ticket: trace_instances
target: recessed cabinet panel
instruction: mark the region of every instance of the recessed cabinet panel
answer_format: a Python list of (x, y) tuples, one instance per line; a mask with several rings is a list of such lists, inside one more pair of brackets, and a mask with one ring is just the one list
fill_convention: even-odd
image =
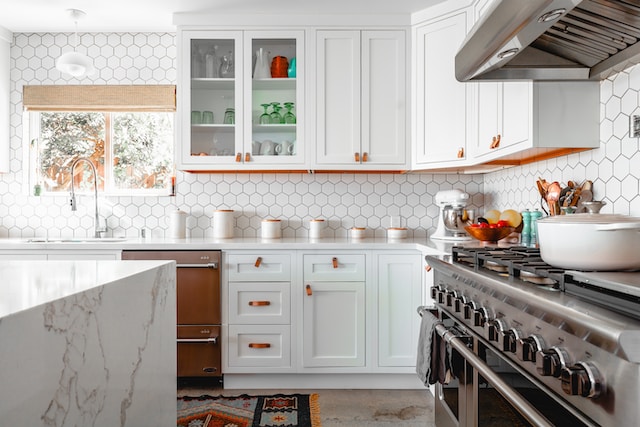
[(246, 283), (242, 282), (231, 282), (229, 286), (229, 321), (233, 324), (290, 324), (290, 282), (279, 283), (267, 282), (269, 283), (253, 282)]

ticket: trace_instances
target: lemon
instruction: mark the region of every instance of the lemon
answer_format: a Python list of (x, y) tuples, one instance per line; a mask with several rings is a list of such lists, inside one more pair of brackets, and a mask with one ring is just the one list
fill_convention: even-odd
[(493, 209), (488, 211), (484, 214), (484, 218), (490, 223), (488, 224), (493, 224), (497, 223), (500, 219), (501, 213), (497, 210)]
[(520, 225), (522, 221), (522, 217), (520, 213), (512, 209), (506, 209), (500, 214), (500, 218), (498, 219), (502, 220), (507, 221), (510, 226), (515, 228), (519, 226)]

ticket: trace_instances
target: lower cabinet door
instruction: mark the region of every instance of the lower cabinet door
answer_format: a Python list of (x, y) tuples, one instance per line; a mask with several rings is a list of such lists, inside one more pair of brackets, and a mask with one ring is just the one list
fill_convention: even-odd
[(290, 329), (290, 325), (229, 325), (228, 349), (229, 361), (229, 367), (291, 367)]
[(177, 326), (177, 377), (203, 377), (222, 376), (221, 365), (220, 326), (202, 325), (196, 326)]
[(365, 367), (365, 282), (309, 282), (305, 281), (305, 292), (303, 306), (303, 367)]

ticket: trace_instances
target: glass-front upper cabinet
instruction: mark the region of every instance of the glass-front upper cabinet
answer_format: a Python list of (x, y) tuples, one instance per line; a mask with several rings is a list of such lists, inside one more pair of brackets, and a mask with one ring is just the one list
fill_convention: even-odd
[(304, 118), (304, 60), (302, 54), (304, 31), (261, 31), (245, 33), (245, 58), (251, 61), (251, 67), (246, 67), (245, 74), (246, 89), (245, 94), (245, 131), (251, 144), (250, 162), (256, 164), (303, 165), (305, 148), (303, 134)]
[(178, 151), (178, 165), (181, 170), (303, 169), (305, 165), (302, 119), (304, 104), (302, 48), (304, 44), (304, 31), (215, 31), (185, 30), (180, 33), (180, 64), (178, 109), (180, 116)]

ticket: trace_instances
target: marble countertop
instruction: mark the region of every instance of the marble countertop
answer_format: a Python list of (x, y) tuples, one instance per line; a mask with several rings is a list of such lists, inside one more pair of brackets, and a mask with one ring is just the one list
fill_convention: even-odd
[(37, 261), (0, 261), (0, 276), (3, 280), (0, 284), (0, 320), (16, 313), (79, 293), (95, 287), (102, 286), (171, 262), (164, 261)]

